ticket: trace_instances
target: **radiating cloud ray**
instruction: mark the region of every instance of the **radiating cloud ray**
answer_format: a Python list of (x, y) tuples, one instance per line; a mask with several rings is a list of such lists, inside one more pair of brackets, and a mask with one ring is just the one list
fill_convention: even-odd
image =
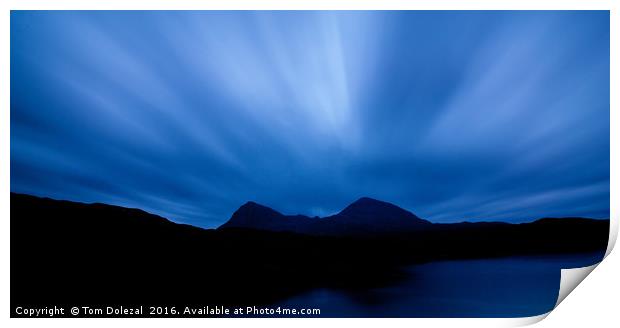
[(454, 12), (446, 11), (360, 12), (286, 12), (221, 11), (207, 12), (54, 12), (16, 11), (11, 14), (11, 191), (82, 201), (96, 201), (141, 208), (183, 222), (212, 228), (224, 222), (238, 206), (252, 199), (287, 213), (332, 214), (362, 195), (396, 202), (421, 216), (435, 221), (488, 220), (526, 221), (545, 216), (609, 216), (609, 12), (577, 12)]

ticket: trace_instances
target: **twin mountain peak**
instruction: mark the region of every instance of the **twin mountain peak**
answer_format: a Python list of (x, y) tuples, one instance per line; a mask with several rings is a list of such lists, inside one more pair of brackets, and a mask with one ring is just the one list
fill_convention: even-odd
[(363, 197), (349, 205), (339, 213), (323, 218), (316, 217), (312, 218), (304, 215), (284, 215), (268, 207), (250, 201), (239, 208), (226, 223), (219, 227), (219, 229), (236, 228), (242, 228), (282, 232), (286, 231), (306, 234), (341, 235), (367, 233), (398, 233), (419, 230), (430, 226), (432, 222), (419, 218), (414, 214), (393, 204), (367, 197)]

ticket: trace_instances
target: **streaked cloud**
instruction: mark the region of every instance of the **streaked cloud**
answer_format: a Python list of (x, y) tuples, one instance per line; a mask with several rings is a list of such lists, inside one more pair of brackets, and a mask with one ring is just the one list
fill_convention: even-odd
[(14, 11), (11, 15), (11, 190), (43, 196), (137, 207), (183, 222), (212, 228), (224, 222), (239, 205), (251, 199), (287, 213), (331, 214), (362, 195), (394, 202), (426, 218), (440, 222), (487, 220), (525, 221), (545, 216), (609, 217), (609, 13), (596, 11), (492, 12), (242, 12), (56, 12)]

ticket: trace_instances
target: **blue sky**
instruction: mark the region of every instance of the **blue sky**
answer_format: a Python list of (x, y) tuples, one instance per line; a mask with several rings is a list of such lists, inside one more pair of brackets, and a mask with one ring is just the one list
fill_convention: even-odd
[(609, 217), (609, 13), (605, 11), (561, 12), (448, 12), (65, 12), (12, 11), (11, 16), (11, 191), (85, 202), (101, 202), (139, 208), (182, 222), (212, 228), (226, 221), (238, 206), (251, 199), (288, 214), (326, 215), (334, 213), (362, 195), (390, 201), (434, 222), (497, 220), (520, 222), (547, 216)]

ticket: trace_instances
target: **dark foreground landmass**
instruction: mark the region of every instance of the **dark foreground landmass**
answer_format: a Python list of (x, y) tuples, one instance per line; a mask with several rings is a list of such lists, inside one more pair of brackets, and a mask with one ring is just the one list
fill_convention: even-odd
[[(364, 198), (339, 213), (344, 225), (326, 221), (307, 224), (305, 216), (303, 224), (278, 223), (281, 215), (254, 203), (245, 204), (221, 229), (209, 230), (175, 223), (140, 210), (100, 204), (85, 204), (11, 193), (11, 308), (17, 307), (134, 305), (191, 306), (240, 306), (269, 304), (304, 291), (320, 287), (355, 289), (384, 285), (401, 279), (400, 266), (407, 264), (449, 259), (486, 258), (520, 255), (559, 254), (604, 251), (608, 242), (609, 221), (579, 218), (543, 219), (524, 224), (481, 223), (434, 224), (398, 210), (393, 205)], [(385, 217), (391, 226), (373, 234), (377, 221), (371, 217)], [(267, 230), (259, 230), (251, 225), (252, 220), (274, 220)], [(409, 218), (415, 222), (398, 231), (398, 220)]]

